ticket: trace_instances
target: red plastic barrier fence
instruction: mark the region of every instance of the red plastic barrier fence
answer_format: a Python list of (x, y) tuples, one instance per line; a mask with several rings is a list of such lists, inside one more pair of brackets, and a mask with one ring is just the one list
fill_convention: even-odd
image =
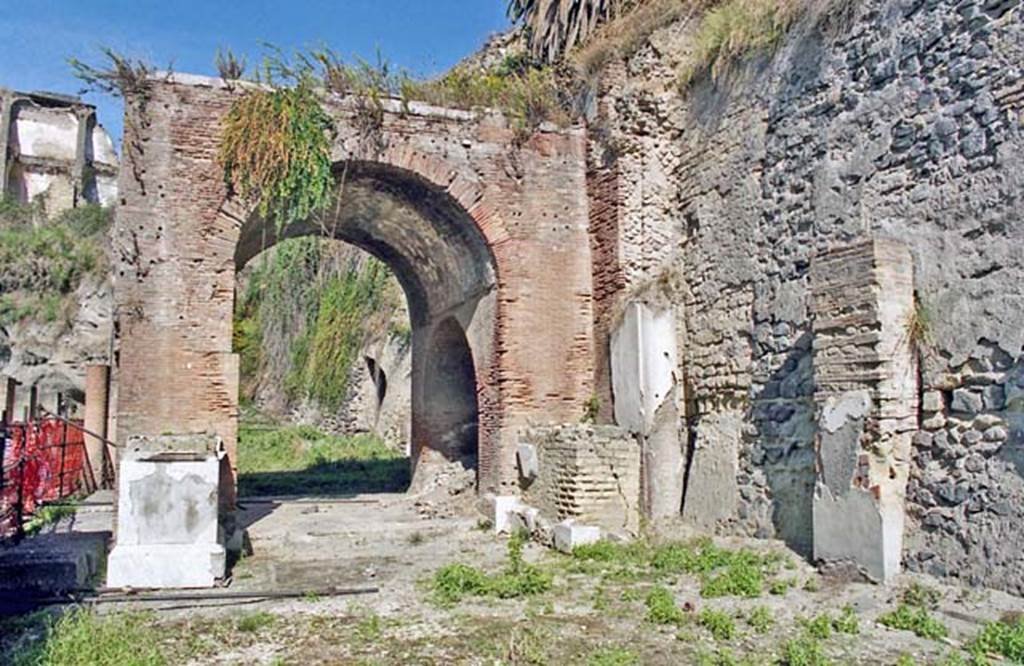
[(0, 478), (0, 537), (6, 538), (18, 533), (23, 519), (36, 511), (42, 504), (75, 495), (95, 487), (84, 443), (84, 433), (76, 423), (66, 423), (57, 419), (42, 419), (28, 424), (12, 424), (6, 427), (6, 432), (0, 431), (3, 438), (3, 469)]

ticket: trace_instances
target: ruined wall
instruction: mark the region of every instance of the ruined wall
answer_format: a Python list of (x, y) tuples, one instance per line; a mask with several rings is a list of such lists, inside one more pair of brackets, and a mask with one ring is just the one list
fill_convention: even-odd
[[(481, 489), (515, 485), (516, 430), (529, 422), (554, 423), (577, 420), (592, 391), (591, 281), (587, 234), (583, 130), (546, 128), (522, 143), (503, 117), (389, 102), (375, 141), (367, 142), (358, 127), (359, 105), (350, 99), (332, 98), (327, 107), (339, 126), (333, 154), (340, 166), (351, 158), (362, 172), (349, 171), (337, 229), (340, 237), (376, 254), (393, 268), (409, 295), (413, 323), (413, 404), (430, 396), (426, 382), (416, 392), (417, 356), (453, 318), (465, 327), (475, 366), (479, 412)], [(118, 305), (117, 436), (120, 441), (136, 435), (213, 430), (233, 449), (236, 436), (238, 359), (231, 351), (231, 313), (238, 256), (257, 252), (261, 229), (243, 204), (228, 198), (216, 159), (221, 121), (239, 92), (214, 79), (177, 75), (154, 81), (137, 136), (125, 137), (132, 168), (121, 171), (116, 237), (120, 246), (115, 278)], [(466, 238), (484, 238), (494, 267), (468, 261)], [(320, 233), (312, 222), (290, 228), (289, 234)], [(425, 410), (419, 427), (431, 427), (438, 414)], [(493, 321), (493, 331), (473, 327), (473, 321)], [(129, 99), (129, 113), (140, 113)]]
[[(774, 55), (755, 58), (713, 83), (705, 78), (681, 94), (675, 72), (690, 50), (694, 22), (681, 22), (660, 30), (627, 62), (609, 68), (592, 118), (591, 171), (602, 178), (591, 191), (596, 284), (613, 286), (594, 307), (597, 313), (667, 267), (682, 274), (685, 341), (680, 348), (680, 373), (686, 385), (690, 459), (687, 504), (713, 490), (724, 498), (713, 515), (700, 510), (693, 519), (723, 532), (782, 538), (808, 553), (812, 542), (816, 417), (809, 276), (813, 256), (870, 237), (902, 239), (911, 249), (917, 297), (928, 322), (921, 358), (921, 425), (915, 440), (908, 492), (905, 566), (1021, 592), (1024, 588), (1024, 433), (1021, 420), (1021, 386), (1024, 382), (1024, 272), (1021, 194), (1024, 189), (1024, 25), (1020, 0), (864, 0), (834, 4), (831, 12), (814, 11), (797, 24)], [(594, 202), (618, 214), (594, 216)]]
[(0, 88), (0, 192), (23, 202), (40, 201), (49, 216), (85, 202), (111, 205), (116, 197), (118, 160), (111, 138), (96, 120), (95, 108), (73, 97), (46, 93), (22, 93)]
[(613, 426), (567, 425), (527, 428), (521, 434), (520, 443), (533, 448), (531, 454), (536, 456), (536, 478), (522, 480), (523, 497), (527, 504), (537, 508), (545, 518), (554, 522), (573, 518), (583, 524), (599, 526), (613, 533), (625, 535), (638, 533), (640, 514), (640, 449), (634, 437), (622, 429)]
[[(0, 87), (0, 196), (9, 197), (22, 204), (37, 203), (43, 216), (51, 218), (67, 209), (89, 203), (110, 205), (115, 202), (118, 159), (110, 136), (97, 121), (94, 107), (69, 96), (43, 92), (23, 93)], [(53, 410), (58, 392), (81, 402), (84, 398), (86, 364), (109, 362), (112, 319), (112, 289), (108, 274), (95, 272), (84, 277), (69, 301), (77, 305), (51, 321), (42, 315), (25, 317), (0, 326), (0, 376), (11, 377), (21, 383), (15, 412), (20, 418), (29, 402), (29, 386), (36, 386), (43, 406)], [(0, 382), (0, 400), (6, 394), (6, 382)]]

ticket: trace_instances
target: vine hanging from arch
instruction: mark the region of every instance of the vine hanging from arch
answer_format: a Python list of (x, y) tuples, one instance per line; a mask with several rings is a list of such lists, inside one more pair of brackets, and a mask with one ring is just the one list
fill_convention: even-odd
[(243, 198), (255, 204), (260, 215), (274, 223), (278, 232), (291, 223), (304, 219), (327, 206), (332, 200), (334, 183), (330, 155), (333, 120), (323, 109), (311, 83), (301, 79), (294, 87), (248, 90), (235, 101), (225, 120), (219, 155), (226, 184)]

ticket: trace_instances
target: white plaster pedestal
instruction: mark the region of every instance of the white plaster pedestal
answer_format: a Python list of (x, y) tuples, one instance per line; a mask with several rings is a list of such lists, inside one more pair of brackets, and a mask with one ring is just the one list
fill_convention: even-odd
[(108, 560), (108, 587), (159, 588), (189, 588), (210, 587), (225, 574), (225, 549), (219, 541), (218, 505), (220, 459), (215, 452), (129, 451), (119, 463), (116, 544)]

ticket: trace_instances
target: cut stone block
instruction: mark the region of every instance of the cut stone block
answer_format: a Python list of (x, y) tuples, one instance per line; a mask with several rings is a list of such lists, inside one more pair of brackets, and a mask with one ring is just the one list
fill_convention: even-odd
[(225, 574), (226, 558), (224, 547), (218, 544), (207, 544), (185, 545), (175, 544), (171, 545), (152, 545), (116, 546), (111, 553), (109, 559), (108, 587), (115, 588), (129, 587), (138, 588), (200, 588), (211, 587)]
[(215, 445), (208, 446), (199, 441), (199, 436), (187, 443), (186, 450), (170, 450), (172, 446), (186, 444), (182, 437), (168, 436), (127, 448), (119, 464), (116, 545), (110, 555), (108, 567), (108, 587), (165, 588), (211, 587), (225, 572), (225, 549), (220, 542), (219, 503), (220, 460)]
[(554, 526), (553, 533), (554, 548), (565, 553), (571, 553), (575, 547), (595, 543), (601, 539), (601, 532), (600, 528), (593, 526), (580, 525), (571, 520), (567, 520)]
[(521, 507), (521, 502), (519, 498), (515, 496), (493, 496), (489, 498), (490, 506), (490, 516), (494, 533), (497, 534), (509, 533), (515, 529), (515, 514)]
[(676, 382), (677, 352), (676, 318), (673, 309), (657, 310), (644, 303), (628, 303), (621, 323), (611, 335), (611, 360), (615, 419), (617, 424), (633, 433), (645, 435), (651, 431), (658, 408), (669, 397)]
[(539, 470), (539, 462), (536, 447), (530, 444), (520, 444), (517, 449), (517, 459), (520, 475), (524, 480), (532, 482), (538, 476)]

